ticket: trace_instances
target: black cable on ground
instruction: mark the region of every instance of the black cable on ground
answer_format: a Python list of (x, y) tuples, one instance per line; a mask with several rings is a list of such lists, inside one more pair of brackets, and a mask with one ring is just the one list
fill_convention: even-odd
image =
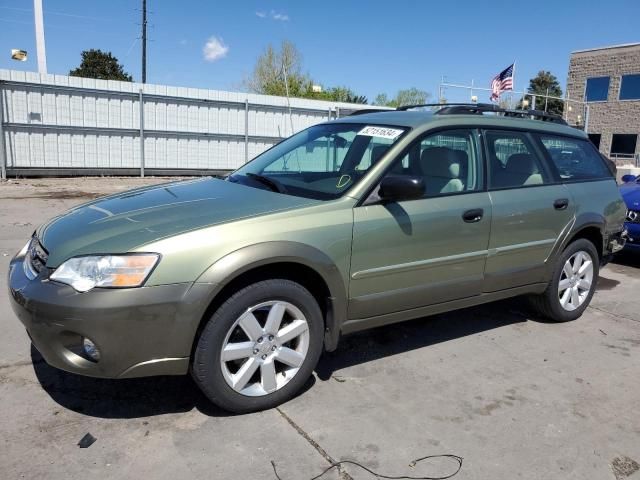
[[(463, 458), (459, 456), (451, 454), (443, 454), (439, 455), (430, 455), (412, 461), (409, 465), (411, 467), (415, 467), (419, 462), (439, 458), (446, 458), (453, 459), (458, 465), (456, 471), (450, 474), (445, 476), (430, 477), (432, 476), (411, 476), (403, 475), (397, 476), (385, 475), (378, 473), (355, 461), (345, 460), (333, 463), (317, 476), (311, 478), (310, 480), (317, 480), (334, 468), (340, 468), (341, 465), (350, 464), (360, 468), (378, 478), (389, 480), (444, 480), (452, 478), (460, 472), (463, 462)], [(276, 480), (282, 480), (282, 478), (278, 475), (275, 462), (272, 459), (271, 462)]]

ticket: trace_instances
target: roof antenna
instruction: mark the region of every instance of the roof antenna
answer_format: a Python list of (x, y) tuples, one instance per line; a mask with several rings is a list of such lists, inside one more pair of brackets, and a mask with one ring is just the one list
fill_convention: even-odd
[(285, 90), (287, 101), (288, 110), (290, 122), (291, 130), (291, 135), (293, 135), (294, 131), (292, 116), (292, 113), (289, 94), (288, 79), (285, 62), (283, 58), (282, 69), (284, 78), (285, 86)]

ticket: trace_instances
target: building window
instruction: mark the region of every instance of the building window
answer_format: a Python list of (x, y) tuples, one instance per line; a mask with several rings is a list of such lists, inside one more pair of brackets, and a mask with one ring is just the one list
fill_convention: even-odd
[(611, 154), (616, 154), (633, 155), (636, 149), (637, 135), (635, 134), (612, 134)]
[(585, 97), (586, 102), (606, 101), (608, 96), (608, 92), (610, 80), (610, 77), (595, 77), (591, 78), (588, 78), (586, 82)]
[(589, 139), (598, 150), (600, 147), (601, 138), (601, 134), (588, 134)]
[(622, 100), (640, 100), (640, 74), (631, 74), (627, 75), (623, 75), (621, 79), (621, 83), (619, 99)]

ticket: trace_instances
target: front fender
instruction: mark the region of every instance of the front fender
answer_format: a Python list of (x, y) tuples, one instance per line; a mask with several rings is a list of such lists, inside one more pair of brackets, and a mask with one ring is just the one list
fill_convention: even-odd
[(328, 288), (330, 295), (327, 310), (325, 337), (325, 347), (329, 352), (336, 349), (341, 326), (346, 318), (347, 308), (347, 294), (345, 283), (339, 270), (332, 260), (324, 253), (318, 249), (302, 243), (286, 241), (274, 241), (255, 244), (244, 247), (226, 255), (207, 268), (196, 281), (196, 284), (206, 284), (211, 285), (211, 302), (218, 295), (223, 288), (240, 275), (258, 267), (278, 263), (294, 263), (306, 266), (312, 269), (321, 276)]

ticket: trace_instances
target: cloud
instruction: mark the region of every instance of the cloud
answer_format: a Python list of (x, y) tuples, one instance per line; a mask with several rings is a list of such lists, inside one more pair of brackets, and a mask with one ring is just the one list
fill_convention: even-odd
[(272, 10), (270, 13), (272, 19), (279, 21), (289, 21), (289, 17), (287, 14), (276, 12)]
[(268, 14), (264, 11), (257, 11), (256, 10), (255, 15), (260, 18), (266, 18), (268, 17), (272, 19), (277, 21), (281, 21), (285, 22), (290, 20), (289, 16), (286, 14), (281, 12), (277, 12), (273, 10), (271, 10)]
[(211, 36), (208, 40), (204, 46), (203, 51), (204, 59), (209, 62), (213, 62), (220, 59), (225, 57), (229, 51), (229, 47), (225, 45), (222, 39), (214, 36)]

